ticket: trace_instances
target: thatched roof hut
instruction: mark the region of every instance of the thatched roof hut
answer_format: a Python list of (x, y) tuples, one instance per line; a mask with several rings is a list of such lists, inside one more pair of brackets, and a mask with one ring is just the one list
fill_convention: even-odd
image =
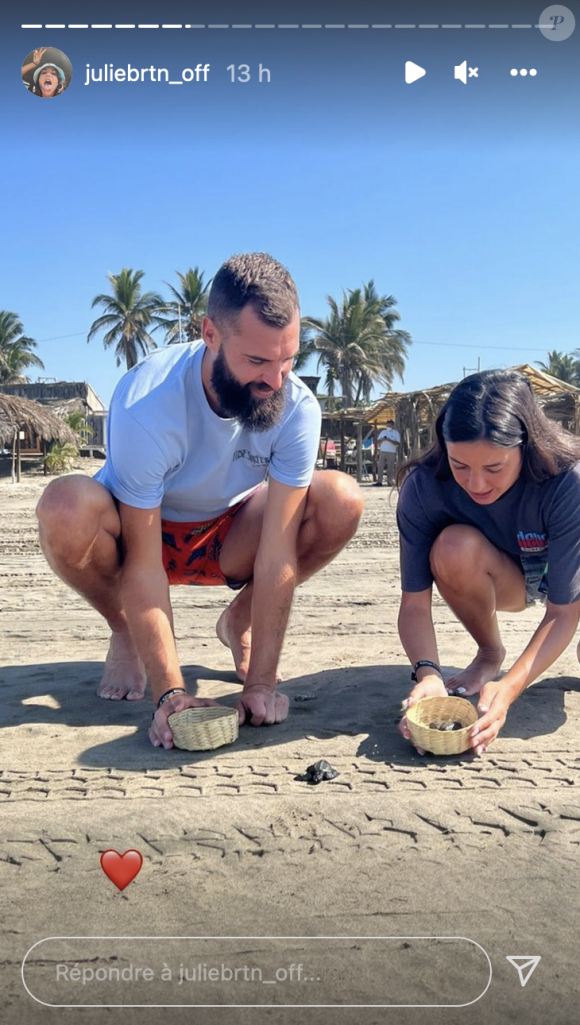
[(0, 393), (0, 443), (4, 446), (12, 443), (15, 433), (23, 430), (36, 435), (43, 441), (56, 441), (61, 444), (67, 443), (76, 444), (77, 438), (73, 431), (57, 415), (38, 403), (32, 400), (10, 396)]
[(73, 413), (82, 412), (89, 433), (82, 447), (91, 451), (95, 450), (104, 456), (106, 448), (106, 427), (107, 413), (102, 402), (87, 382), (62, 382), (42, 381), (33, 383), (25, 382), (8, 385), (4, 384), (0, 385), (0, 393), (8, 396), (31, 400), (38, 403), (64, 420)]
[(0, 447), (12, 446), (12, 478), (19, 482), (21, 478), (21, 431), (30, 438), (39, 438), (45, 451), (47, 442), (68, 443), (76, 446), (78, 442), (76, 435), (67, 424), (54, 413), (35, 401), (18, 397), (6, 395), (0, 392)]
[[(407, 459), (413, 454), (429, 446), (434, 441), (434, 426), (438, 415), (449, 395), (458, 382), (453, 382), (427, 389), (405, 394), (388, 393), (368, 411), (365, 420), (379, 427), (383, 425), (387, 418), (393, 418), (401, 435), (400, 461)], [(548, 417), (558, 422), (567, 430), (576, 435), (580, 434), (580, 388), (556, 378), (528, 364), (524, 364), (509, 368), (527, 377), (538, 402)]]
[[(380, 431), (390, 419), (394, 420), (401, 437), (401, 445), (399, 451), (399, 462), (403, 462), (432, 443), (434, 436), (434, 426), (438, 415), (449, 395), (458, 382), (453, 382), (409, 393), (389, 392), (370, 407), (352, 408), (322, 415), (327, 424), (338, 422), (343, 440), (346, 435), (364, 437), (371, 430)], [(556, 378), (527, 363), (510, 368), (527, 377), (539, 403), (548, 417), (556, 421), (573, 434), (580, 435), (580, 388)]]

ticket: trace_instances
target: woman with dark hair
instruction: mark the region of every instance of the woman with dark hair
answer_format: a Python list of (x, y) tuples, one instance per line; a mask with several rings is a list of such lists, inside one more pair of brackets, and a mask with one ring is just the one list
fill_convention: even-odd
[[(61, 93), (65, 87), (65, 74), (62, 68), (53, 62), (41, 64), (42, 57), (48, 48), (44, 47), (33, 50), (32, 60), (22, 66), (22, 76), (30, 92), (43, 98), (52, 98)], [(31, 84), (27, 82), (26, 76), (34, 68)]]
[[(478, 709), (481, 715), (471, 733), (473, 749), (482, 755), (503, 726), (511, 703), (564, 651), (574, 636), (580, 613), (580, 440), (546, 417), (536, 401), (527, 378), (514, 371), (491, 371), (470, 375), (453, 390), (436, 420), (436, 440), (428, 452), (405, 465), (398, 474), (400, 493), (397, 514), (401, 548), (402, 597), (399, 615), (399, 635), (413, 667), (415, 686), (405, 704), (433, 695), (480, 693)], [(440, 669), (431, 609), (432, 583), (477, 644), (477, 655), (470, 665), (445, 683)], [(495, 612), (518, 612), (537, 599), (546, 603), (545, 616), (526, 647), (502, 679), (498, 679), (505, 656)], [(405, 718), (399, 726), (405, 737), (409, 736)]]

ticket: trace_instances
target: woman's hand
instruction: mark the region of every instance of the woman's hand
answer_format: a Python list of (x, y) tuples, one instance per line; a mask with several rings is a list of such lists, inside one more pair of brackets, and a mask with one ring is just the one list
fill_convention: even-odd
[(48, 47), (39, 48), (34, 50), (32, 59), (34, 63), (38, 66), (41, 64), (42, 58)]
[(477, 755), (483, 755), (488, 747), (496, 738), (499, 732), (505, 723), (508, 711), (513, 699), (509, 686), (503, 681), (490, 681), (482, 688), (477, 708), (481, 716), (474, 726), (471, 732), (471, 745)]
[[(403, 709), (407, 710), (410, 706), (423, 698), (441, 696), (447, 697), (448, 696), (443, 679), (437, 674), (430, 674), (423, 677), (415, 686), (408, 697), (403, 703)], [(407, 724), (406, 717), (403, 717), (397, 726), (405, 739), (410, 740), (410, 734)], [(417, 748), (419, 754), (425, 753), (423, 749)]]

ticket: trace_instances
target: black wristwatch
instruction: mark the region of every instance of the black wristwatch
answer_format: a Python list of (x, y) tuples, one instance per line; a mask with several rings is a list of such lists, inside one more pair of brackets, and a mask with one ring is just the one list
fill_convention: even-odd
[(419, 660), (412, 666), (411, 680), (418, 683), (416, 673), (417, 669), (424, 667), (429, 667), (435, 670), (441, 677), (443, 680), (443, 674), (441, 668), (437, 664), (432, 661), (428, 660)]

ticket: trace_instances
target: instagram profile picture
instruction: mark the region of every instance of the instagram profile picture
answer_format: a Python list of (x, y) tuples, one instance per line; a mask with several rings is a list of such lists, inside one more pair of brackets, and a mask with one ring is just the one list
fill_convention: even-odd
[(23, 83), (31, 94), (41, 98), (53, 98), (62, 94), (68, 86), (72, 78), (72, 66), (70, 61), (63, 52), (53, 47), (38, 47), (29, 53), (22, 62), (21, 73)]

